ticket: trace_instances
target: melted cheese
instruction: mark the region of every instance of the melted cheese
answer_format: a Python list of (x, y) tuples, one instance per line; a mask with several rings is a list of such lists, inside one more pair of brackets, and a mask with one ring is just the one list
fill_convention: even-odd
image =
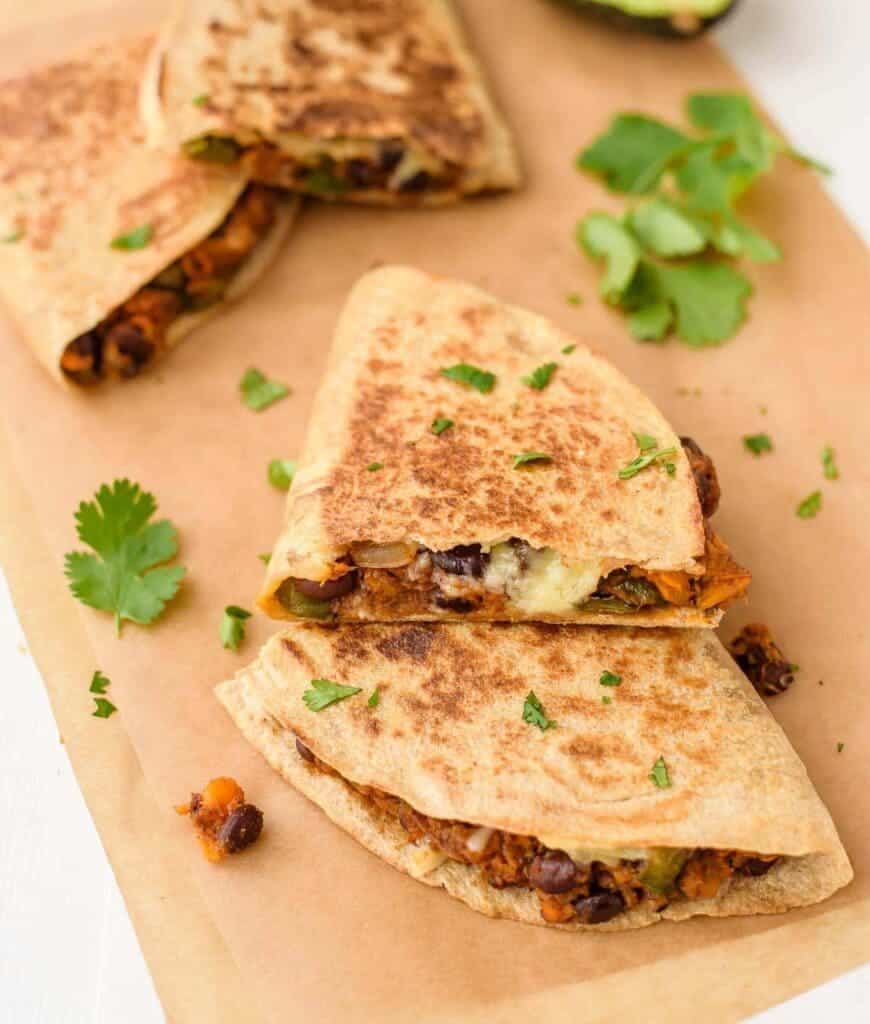
[(448, 859), (446, 854), (430, 846), (425, 840), (421, 845), (415, 845), (410, 849), (408, 870), (412, 877), (420, 878), (430, 873), (439, 867)]
[(542, 613), (557, 614), (569, 612), (593, 593), (602, 574), (602, 562), (593, 560), (567, 565), (555, 549), (529, 550), (526, 555), (527, 564), (524, 570), (516, 548), (509, 543), (495, 544), (490, 553), (490, 560), (484, 576), (484, 584), (492, 589), (503, 590), (518, 608), (528, 614)]
[(549, 835), (538, 835), (537, 839), (548, 848), (564, 851), (578, 864), (584, 864), (597, 861), (607, 864), (615, 864), (622, 860), (646, 860), (650, 858), (651, 850), (644, 848), (590, 848), (579, 844), (569, 837)]

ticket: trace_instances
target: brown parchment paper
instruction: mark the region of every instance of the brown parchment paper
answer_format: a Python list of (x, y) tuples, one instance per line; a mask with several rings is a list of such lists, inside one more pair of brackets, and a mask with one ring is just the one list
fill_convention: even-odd
[[(734, 1021), (870, 958), (870, 800), (865, 755), (870, 717), (862, 582), (867, 573), (867, 410), (870, 263), (860, 242), (808, 171), (785, 165), (755, 192), (746, 214), (783, 246), (784, 264), (750, 270), (759, 291), (740, 337), (716, 350), (638, 344), (595, 296), (597, 273), (572, 244), (573, 222), (587, 210), (621, 205), (571, 167), (574, 154), (616, 111), (634, 107), (676, 118), (687, 91), (742, 85), (710, 42), (677, 46), (599, 29), (542, 0), (467, 0), (462, 9), (517, 136), (529, 179), (523, 193), (440, 211), (396, 212), (308, 205), (280, 262), (243, 303), (194, 336), (149, 377), (95, 394), (65, 394), (37, 368), (11, 329), (0, 329), (0, 406), (15, 473), (34, 510), (6, 523), (13, 537), (41, 533), (44, 543), (30, 569), (28, 588), (56, 590), (64, 551), (76, 546), (72, 510), (104, 481), (126, 474), (157, 494), (162, 512), (178, 524), (188, 579), (166, 617), (150, 630), (127, 626), (118, 640), (109, 617), (68, 601), (54, 625), (30, 624), (34, 647), (86, 640), (99, 667), (111, 677), (120, 714), (105, 724), (126, 729), (165, 823), (165, 855), (178, 877), (190, 878), (239, 970), (248, 1004), (269, 1020), (362, 1021), (669, 1020)], [(405, 262), (466, 279), (549, 316), (598, 348), (649, 392), (678, 430), (693, 435), (714, 455), (725, 494), (718, 527), (756, 576), (750, 604), (731, 613), (721, 631), (727, 639), (749, 617), (768, 621), (800, 671), (796, 687), (772, 704), (833, 814), (856, 869), (855, 883), (824, 905), (782, 917), (663, 925), (628, 935), (575, 936), (485, 919), (377, 862), (286, 786), (248, 749), (211, 695), (212, 686), (252, 656), (276, 625), (255, 616), (241, 654), (221, 650), (216, 633), (224, 604), (252, 605), (263, 569), (256, 556), (270, 547), (281, 520), (282, 496), (265, 482), (267, 461), (296, 453), (340, 303), (357, 275), (378, 262)], [(263, 840), (243, 856), (215, 867), (204, 862), (170, 805), (217, 773), (234, 774), (267, 815)], [(260, 415), (238, 402), (238, 379), (249, 364), (289, 382), (293, 396)], [(741, 434), (770, 431), (777, 451), (757, 459), (742, 450)], [(41, 660), (52, 690), (86, 688), (85, 675), (64, 673)], [(795, 504), (820, 486), (825, 504), (817, 520), (798, 520)], [(842, 479), (824, 482), (818, 454), (826, 442), (836, 446)], [(114, 7), (110, 17), (89, 19), (89, 31), (131, 23)], [(38, 36), (69, 39), (71, 25), (55, 21)], [(0, 46), (3, 58), (29, 52), (20, 36)], [(149, 883), (120, 876), (129, 899)], [(191, 969), (175, 972), (172, 985), (196, 984)], [(581, 308), (566, 305), (565, 294), (577, 290), (585, 297)], [(209, 1020), (208, 1011), (189, 1010), (182, 1019)]]

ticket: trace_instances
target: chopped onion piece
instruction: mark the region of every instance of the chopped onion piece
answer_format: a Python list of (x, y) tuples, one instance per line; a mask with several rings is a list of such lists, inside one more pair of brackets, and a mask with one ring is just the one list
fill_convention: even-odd
[(351, 545), (351, 555), (355, 564), (362, 568), (370, 568), (381, 569), (402, 567), (409, 564), (415, 557), (417, 550), (417, 545), (400, 542), (386, 544), (360, 543)]

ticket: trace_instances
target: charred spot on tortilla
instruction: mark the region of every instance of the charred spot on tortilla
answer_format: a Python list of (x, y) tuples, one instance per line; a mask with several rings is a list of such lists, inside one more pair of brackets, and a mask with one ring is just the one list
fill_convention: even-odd
[[(516, 187), (520, 173), (508, 130), (490, 96), (449, 4), (416, 0), (374, 5), (330, 5), (291, 0), (276, 11), (250, 1), (240, 4), (231, 29), (216, 30), (217, 0), (191, 0), (167, 29), (162, 45), (163, 81), (149, 83), (149, 109), (160, 111), (170, 137), (190, 159), (239, 165), (252, 180), (322, 198), (404, 205), (445, 202), (470, 194)], [(191, 89), (209, 97), (206, 104), (191, 103)]]

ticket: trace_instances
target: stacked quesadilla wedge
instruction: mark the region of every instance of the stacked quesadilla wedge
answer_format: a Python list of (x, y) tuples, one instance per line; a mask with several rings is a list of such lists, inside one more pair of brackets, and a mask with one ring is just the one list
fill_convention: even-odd
[(326, 198), (399, 205), (444, 203), (475, 192), (515, 188), (520, 179), (509, 131), (496, 109), (448, 0), (367, 0), (363, 4), (305, 0), (183, 0), (164, 32), (159, 49), (161, 72), (146, 91), (146, 109), (156, 137), (162, 136), (198, 163), (240, 166), (256, 181)]
[(134, 376), (225, 303), (239, 296), (269, 263), (290, 225), (295, 206), (274, 189), (248, 185), (244, 172), (186, 161), (176, 154), (147, 148), (139, 113), (139, 83), (148, 70), (153, 38), (145, 37), (112, 43), (0, 85), (0, 122), (4, 126), (0, 159), (0, 294), (35, 354), (57, 377), (79, 385)]
[(728, 602), (743, 595), (751, 575), (734, 560), (708, 520), (719, 498), (714, 468), (692, 440), (680, 440), (654, 405), (610, 364), (539, 316), (504, 304), (472, 286), (393, 266), (367, 273), (354, 288), (342, 315), (287, 504), (285, 525), (272, 555), (259, 605), (272, 617), (348, 621), (438, 620), (541, 621), (601, 624), (713, 626)]
[(257, 661), (216, 692), (244, 735), (281, 775), (378, 857), (485, 914), (572, 929), (630, 929), (663, 919), (777, 912), (821, 901), (848, 882), (853, 873), (835, 830), (795, 751), (711, 631), (463, 623), (459, 624), (369, 624), (330, 629), (314, 624), (294, 624), (268, 642)]

